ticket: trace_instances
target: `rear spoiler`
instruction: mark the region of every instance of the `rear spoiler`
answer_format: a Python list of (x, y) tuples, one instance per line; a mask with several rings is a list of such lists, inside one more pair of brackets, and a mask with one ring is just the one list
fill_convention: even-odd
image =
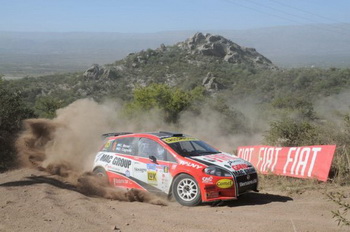
[(110, 137), (120, 136), (121, 135), (132, 134), (132, 132), (111, 132), (113, 133), (108, 133), (102, 134), (102, 139), (104, 139)]
[(161, 131), (159, 131), (159, 133), (166, 134), (173, 137), (183, 137), (184, 135), (184, 134), (176, 132)]

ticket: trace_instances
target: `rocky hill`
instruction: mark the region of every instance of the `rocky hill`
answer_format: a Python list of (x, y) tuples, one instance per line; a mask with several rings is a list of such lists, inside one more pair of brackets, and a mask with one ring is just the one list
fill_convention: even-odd
[(96, 63), (84, 72), (85, 79), (92, 81), (100, 81), (102, 80), (110, 85), (121, 84), (125, 84), (124, 88), (128, 88), (132, 89), (136, 86), (144, 86), (154, 82), (159, 83), (165, 83), (171, 86), (181, 86), (185, 88), (193, 88), (194, 86), (203, 85), (210, 91), (214, 91), (227, 88), (234, 81), (235, 75), (227, 75), (228, 72), (244, 68), (269, 70), (278, 68), (271, 61), (259, 53), (253, 48), (242, 47), (235, 43), (221, 36), (208, 34), (198, 33), (184, 41), (171, 46), (162, 45), (156, 49), (143, 50), (137, 53), (131, 53), (127, 57), (112, 64), (100, 66)]
[(237, 64), (243, 64), (241, 63), (250, 64), (255, 67), (264, 68), (275, 68), (271, 61), (257, 52), (254, 48), (250, 48), (242, 47), (235, 43), (221, 36), (208, 34), (204, 35), (201, 33), (196, 33), (194, 36), (188, 39), (184, 42), (179, 43), (176, 45), (193, 54), (199, 54), (208, 56), (212, 56), (221, 58), (230, 63)]
[(243, 79), (252, 74), (264, 71), (272, 72), (278, 68), (268, 59), (252, 48), (243, 47), (219, 35), (196, 33), (195, 35), (182, 42), (169, 46), (162, 44), (159, 48), (143, 50), (136, 53), (131, 53), (124, 58), (113, 63), (104, 65), (94, 64), (84, 72), (58, 75), (58, 74), (36, 78), (24, 78), (20, 81), (10, 83), (21, 89), (27, 102), (33, 104), (39, 96), (51, 96), (61, 100), (63, 96), (66, 102), (71, 102), (75, 99), (90, 97), (97, 99), (108, 97), (116, 97), (128, 100), (132, 95), (132, 91), (135, 87), (147, 85), (153, 83), (162, 83), (188, 90), (201, 86), (205, 87), (209, 93), (214, 93), (225, 89), (229, 90)]

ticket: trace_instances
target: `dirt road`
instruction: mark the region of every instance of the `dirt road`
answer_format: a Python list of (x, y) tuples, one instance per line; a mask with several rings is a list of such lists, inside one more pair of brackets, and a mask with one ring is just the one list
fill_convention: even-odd
[(237, 201), (226, 202), (218, 207), (208, 204), (195, 207), (184, 207), (173, 201), (166, 206), (162, 206), (139, 202), (123, 202), (86, 196), (76, 191), (74, 187), (66, 183), (59, 181), (53, 176), (46, 173), (30, 169), (22, 169), (0, 174), (0, 231), (120, 231), (124, 232), (133, 231), (139, 232), (146, 231), (289, 231), (349, 231), (349, 227), (339, 227), (332, 217), (331, 210), (337, 209), (336, 205), (328, 200), (322, 192), (314, 191), (306, 192), (300, 195), (288, 196), (282, 192), (265, 191), (258, 193), (250, 193), (243, 196)]

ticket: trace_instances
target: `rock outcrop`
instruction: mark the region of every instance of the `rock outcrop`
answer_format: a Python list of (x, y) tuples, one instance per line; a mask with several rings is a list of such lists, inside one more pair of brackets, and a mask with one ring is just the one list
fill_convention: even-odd
[(101, 79), (110, 79), (117, 76), (115, 68), (108, 68), (97, 64), (93, 64), (92, 66), (85, 71), (83, 75), (85, 78), (94, 80)]
[(245, 63), (253, 65), (257, 67), (266, 68), (277, 68), (271, 61), (259, 53), (253, 48), (248, 48), (240, 46), (233, 42), (221, 36), (208, 34), (204, 35), (201, 33), (197, 33), (192, 37), (183, 42), (176, 44), (181, 48), (189, 50), (193, 54), (202, 54), (202, 55), (219, 57), (230, 63), (237, 64), (243, 64)]
[(204, 78), (202, 82), (202, 87), (203, 85), (205, 89), (209, 92), (215, 92), (219, 90), (219, 85), (215, 80), (216, 78), (210, 71), (205, 78)]

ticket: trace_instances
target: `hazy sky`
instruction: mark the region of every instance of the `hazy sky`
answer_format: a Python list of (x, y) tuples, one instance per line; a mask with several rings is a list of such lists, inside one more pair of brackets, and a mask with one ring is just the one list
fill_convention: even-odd
[(286, 25), (298, 25), (320, 23), (330, 24), (335, 23), (350, 23), (350, 0), (171, 0), (48, 0), (0, 0), (0, 31), (34, 31), (67, 32), (87, 31), (94, 32), (153, 32), (179, 30), (209, 30), (232, 29), (245, 29)]

